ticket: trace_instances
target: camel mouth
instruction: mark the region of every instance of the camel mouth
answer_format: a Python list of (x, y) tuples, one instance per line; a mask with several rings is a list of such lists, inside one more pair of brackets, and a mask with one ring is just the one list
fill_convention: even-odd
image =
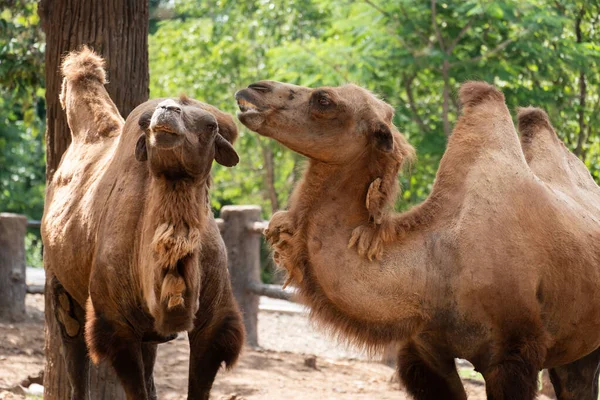
[(162, 107), (157, 107), (152, 116), (149, 126), (150, 131), (154, 133), (154, 135), (165, 135), (178, 136), (182, 135), (183, 130), (181, 114), (181, 110)]
[(262, 126), (265, 121), (265, 116), (264, 114), (265, 108), (258, 105), (254, 95), (248, 91), (252, 89), (245, 89), (238, 91), (235, 95), (236, 100), (240, 111), (237, 114), (238, 118), (245, 126), (254, 131), (256, 131)]
[(258, 107), (254, 104), (249, 101), (240, 98), (237, 101), (238, 106), (241, 112), (256, 111), (258, 111)]
[(158, 133), (160, 132), (172, 134), (178, 134), (178, 132), (172, 127), (168, 125), (162, 124), (161, 125), (157, 125), (153, 126), (150, 127), (153, 132)]
[(238, 107), (241, 113), (258, 112), (264, 111), (265, 107), (260, 104), (259, 97), (258, 99), (255, 92), (250, 88), (240, 90), (235, 93), (235, 98), (237, 102)]

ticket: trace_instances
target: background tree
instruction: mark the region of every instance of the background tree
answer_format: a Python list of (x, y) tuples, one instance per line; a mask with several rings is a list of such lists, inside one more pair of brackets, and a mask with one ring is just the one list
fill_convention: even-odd
[[(46, 82), (47, 127), (46, 133), (47, 177), (50, 181), (71, 139), (65, 113), (60, 109), (59, 94), (62, 81), (59, 69), (62, 58), (69, 51), (76, 49), (83, 44), (87, 44), (106, 58), (109, 81), (107, 90), (122, 114), (126, 117), (132, 109), (148, 99), (148, 50), (147, 45), (149, 12), (147, 0), (117, 0), (109, 2), (96, 2), (92, 0), (66, 0), (60, 1), (40, 0), (38, 11), (46, 38), (45, 60)], [(53, 295), (48, 284), (51, 277), (47, 276), (45, 309), (46, 317), (46, 368), (44, 377), (45, 399), (70, 399), (70, 390), (60, 351), (58, 326), (54, 322)], [(104, 365), (100, 368), (92, 368), (90, 390), (93, 398), (112, 399), (125, 398), (110, 367)], [(78, 334), (83, 335), (83, 326)]]
[[(44, 40), (37, 13), (37, 5), (35, 0), (17, 0), (8, 2), (10, 6), (0, 11), (0, 81), (0, 210), (23, 214), (33, 218), (39, 218), (43, 211), (43, 203), (45, 188), (45, 152), (43, 139), (45, 126), (44, 81), (43, 69), (44, 61)], [(42, 266), (39, 230), (30, 229), (26, 237), (27, 257), (27, 265)]]

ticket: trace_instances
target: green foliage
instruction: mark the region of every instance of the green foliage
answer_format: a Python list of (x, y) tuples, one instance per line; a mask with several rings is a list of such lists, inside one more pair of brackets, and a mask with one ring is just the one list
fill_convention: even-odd
[[(297, 1), (285, 0), (276, 3), (262, 2), (239, 2), (230, 0), (196, 1), (192, 0), (170, 3), (177, 17), (158, 23), (156, 32), (150, 37), (150, 54), (151, 96), (173, 96), (182, 92), (235, 114), (236, 106), (233, 96), (236, 90), (254, 81), (271, 77), (278, 78), (267, 64), (269, 49), (284, 45), (291, 40), (299, 40), (318, 35), (322, 30), (321, 25), (326, 22), (326, 13), (308, 0)], [(236, 168), (228, 169), (215, 164), (213, 175), (215, 188), (212, 197), (213, 206), (217, 209), (226, 204), (258, 204), (262, 206), (266, 217), (285, 203), (292, 185), (298, 177), (297, 164), (300, 158), (272, 142), (242, 129), (236, 147), (242, 156), (241, 162)], [(275, 171), (268, 168), (269, 160), (273, 160)]]
[[(156, 32), (151, 36), (151, 95), (175, 95), (181, 91), (235, 113), (233, 93), (251, 82), (262, 79), (274, 79), (307, 86), (336, 85), (352, 81), (371, 89), (396, 107), (395, 122), (418, 150), (419, 162), (400, 178), (404, 191), (397, 207), (402, 210), (422, 201), (429, 193), (446, 140), (459, 111), (455, 95), (459, 85), (464, 80), (479, 79), (494, 83), (504, 90), (509, 108), (533, 104), (547, 109), (560, 135), (582, 157), (597, 179), (600, 172), (597, 157), (600, 145), (596, 128), (600, 113), (598, 23), (599, 5), (595, 2), (547, 1), (543, 0), (461, 1), (429, 2), (405, 0), (335, 2), (328, 0), (266, 0), (253, 2), (177, 0), (169, 5), (172, 11), (170, 19), (158, 23)], [(251, 202), (263, 205), (266, 214), (285, 203), (292, 185), (297, 179), (301, 157), (242, 129), (238, 148), (242, 156), (242, 164), (231, 171), (216, 166), (214, 205)], [(271, 153), (275, 163), (273, 185), (269, 185), (268, 157)], [(582, 107), (580, 83), (582, 75), (587, 85)], [(277, 192), (277, 204), (268, 194)]]
[(43, 268), (42, 246), (42, 242), (38, 231), (34, 233), (28, 231), (25, 238), (26, 258), (26, 265), (29, 266), (39, 268)]
[[(151, 0), (150, 45), (151, 96), (177, 96), (182, 92), (235, 114), (234, 91), (260, 79), (273, 79), (307, 86), (336, 85), (351, 81), (368, 88), (396, 107), (395, 123), (417, 149), (419, 161), (399, 178), (404, 189), (396, 207), (403, 210), (423, 200), (429, 194), (447, 138), (459, 113), (456, 94), (461, 81), (483, 79), (502, 87), (509, 107), (536, 105), (546, 109), (563, 140), (586, 162), (594, 177), (600, 181), (600, 136), (597, 131), (600, 115), (600, 0), (428, 0), (346, 0), (341, 2), (329, 0)], [(19, 212), (38, 219), (42, 211), (44, 174), (43, 139), (43, 44), (34, 0), (12, 0), (12, 7), (0, 12), (0, 210)], [(274, 210), (285, 207), (290, 191), (301, 173), (303, 158), (272, 142), (240, 128), (240, 137), (236, 145), (242, 163), (231, 170), (215, 164), (212, 200), (216, 211), (225, 204), (260, 204), (266, 219)]]
[(36, 2), (32, 0), (19, 0), (9, 9), (4, 9), (0, 14), (0, 61), (0, 167), (0, 210), (21, 213), (31, 218), (40, 218), (43, 211), (43, 202), (45, 186), (44, 135), (45, 125), (45, 111), (43, 99), (43, 56), (44, 46), (39, 27)]
[[(37, 2), (33, 0), (17, 0), (12, 2), (11, 7), (0, 10), (0, 211), (20, 213), (37, 220), (42, 217), (45, 187), (45, 145), (44, 141), (45, 121), (44, 86), (43, 78), (44, 42), (39, 25), (39, 19), (37, 15)], [(28, 232), (26, 239), (26, 249), (27, 265), (42, 267), (40, 234), (36, 232)]]

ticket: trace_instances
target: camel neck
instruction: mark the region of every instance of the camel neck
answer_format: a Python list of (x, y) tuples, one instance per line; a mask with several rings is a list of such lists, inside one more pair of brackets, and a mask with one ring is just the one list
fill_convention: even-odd
[(346, 216), (351, 216), (352, 223), (359, 223), (369, 218), (365, 205), (366, 192), (372, 177), (364, 173), (364, 161), (360, 160), (353, 165), (328, 164), (319, 161), (311, 160), (301, 183), (294, 193), (290, 203), (290, 212), (297, 208), (299, 212), (312, 219), (311, 215), (318, 215), (326, 218), (321, 212), (315, 213), (325, 207), (329, 213), (334, 213), (341, 217)]
[(155, 253), (160, 256), (156, 261), (163, 266), (170, 266), (186, 255), (199, 250), (201, 233), (205, 225), (209, 208), (206, 182), (202, 182), (183, 180), (169, 180), (162, 178), (152, 177), (148, 192), (147, 207), (149, 211), (145, 216), (144, 225), (152, 231), (152, 248)]
[(348, 249), (348, 242), (354, 228), (369, 220), (365, 203), (366, 193), (372, 179), (367, 162), (360, 160), (351, 166), (334, 165), (311, 161), (301, 183), (297, 188), (290, 203), (289, 213), (297, 231), (294, 235), (289, 256), (290, 262), (301, 271), (303, 279), (296, 283), (302, 300), (311, 307), (313, 315), (321, 321), (333, 321), (339, 330), (350, 332), (359, 343), (380, 344), (394, 337), (409, 337), (424, 319), (422, 306), (425, 281), (422, 272), (424, 267), (414, 261), (424, 259), (422, 241), (418, 239), (395, 247), (393, 252), (380, 262), (372, 262), (360, 257), (355, 249)]

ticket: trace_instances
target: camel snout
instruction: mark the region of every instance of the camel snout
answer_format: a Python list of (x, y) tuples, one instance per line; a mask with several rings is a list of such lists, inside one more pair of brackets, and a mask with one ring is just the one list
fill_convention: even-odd
[(170, 99), (160, 103), (156, 108), (152, 116), (149, 126), (151, 132), (151, 145), (155, 145), (158, 147), (171, 148), (182, 143), (185, 131), (182, 119), (182, 108), (174, 101)]
[(169, 99), (159, 104), (157, 108), (162, 109), (168, 111), (172, 111), (176, 113), (181, 113), (182, 111), (181, 107), (174, 101), (171, 99)]

